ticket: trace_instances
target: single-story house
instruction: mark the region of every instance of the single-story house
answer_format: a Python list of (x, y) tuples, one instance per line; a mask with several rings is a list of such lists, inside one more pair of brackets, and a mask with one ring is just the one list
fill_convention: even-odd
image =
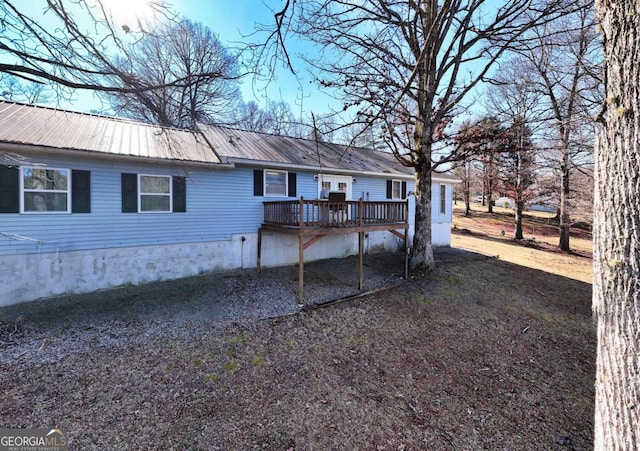
[[(87, 292), (110, 287), (185, 277), (204, 273), (257, 266), (259, 231), (265, 222), (266, 205), (292, 210), (284, 201), (303, 203), (301, 199), (316, 200), (316, 217), (320, 200), (338, 191), (344, 201), (406, 202), (408, 230), (412, 231), (415, 182), (412, 170), (397, 163), (390, 153), (245, 131), (218, 126), (202, 125), (198, 131), (164, 128), (122, 119), (0, 101), (0, 306), (62, 294)], [(307, 261), (355, 254), (361, 244), (371, 253), (398, 249), (401, 244), (397, 232), (373, 229), (360, 244), (354, 233), (337, 233), (317, 241), (304, 256)], [(453, 175), (434, 175), (433, 204), (433, 244), (443, 246), (450, 245)], [(298, 262), (299, 246), (295, 236), (263, 230), (261, 266), (287, 265)], [(355, 203), (342, 215), (345, 221), (363, 220)]]

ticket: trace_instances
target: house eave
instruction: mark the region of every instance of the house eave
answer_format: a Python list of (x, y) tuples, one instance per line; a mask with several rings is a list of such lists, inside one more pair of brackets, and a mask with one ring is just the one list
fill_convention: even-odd
[[(244, 166), (255, 166), (267, 168), (286, 170), (300, 170), (312, 172), (317, 172), (325, 174), (350, 175), (361, 175), (389, 179), (389, 178), (410, 181), (414, 181), (416, 176), (394, 172), (357, 171), (341, 168), (333, 168), (317, 166), (256, 160), (233, 157), (221, 157), (221, 160), (233, 165)], [(460, 179), (453, 179), (446, 177), (440, 177), (437, 173), (432, 173), (432, 181), (442, 183), (460, 183)]]
[(14, 158), (2, 157), (2, 150), (13, 153), (18, 155), (22, 152), (27, 152), (39, 154), (62, 156), (87, 157), (112, 161), (114, 160), (144, 163), (153, 162), (176, 166), (203, 167), (221, 169), (231, 169), (236, 166), (232, 163), (219, 163), (189, 160), (171, 159), (148, 157), (144, 157), (132, 155), (107, 153), (98, 151), (62, 148), (10, 142), (0, 142), (0, 164), (19, 164), (19, 160), (16, 162)]
[(341, 168), (333, 168), (309, 165), (305, 165), (248, 159), (233, 157), (223, 157), (223, 161), (240, 166), (255, 166), (274, 169), (295, 170), (299, 170), (311, 172), (317, 172), (327, 174), (350, 175), (363, 175), (382, 178), (393, 178), (405, 180), (415, 180), (413, 175), (390, 172), (357, 171)]

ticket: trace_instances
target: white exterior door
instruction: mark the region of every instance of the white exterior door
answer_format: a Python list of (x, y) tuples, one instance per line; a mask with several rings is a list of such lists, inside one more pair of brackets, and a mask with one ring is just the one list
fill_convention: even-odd
[(336, 191), (345, 192), (346, 200), (352, 200), (352, 177), (350, 176), (327, 175), (323, 174), (318, 174), (318, 198), (320, 198), (320, 195), (323, 190), (332, 191)]

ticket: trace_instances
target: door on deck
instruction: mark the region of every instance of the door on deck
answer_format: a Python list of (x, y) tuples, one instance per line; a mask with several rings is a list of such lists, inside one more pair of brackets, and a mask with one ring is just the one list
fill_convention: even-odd
[[(353, 180), (351, 176), (346, 176), (319, 174), (318, 177), (318, 198), (322, 198), (322, 195), (328, 192), (341, 192), (345, 193), (345, 200), (352, 200), (352, 186)], [(337, 208), (329, 208), (327, 212), (320, 212), (320, 221), (327, 220), (332, 223), (342, 223), (351, 219), (353, 214), (349, 208), (341, 207)]]
[(320, 174), (318, 176), (318, 198), (320, 198), (321, 192), (325, 190), (328, 191), (336, 191), (345, 192), (346, 200), (352, 200), (352, 176), (344, 176)]

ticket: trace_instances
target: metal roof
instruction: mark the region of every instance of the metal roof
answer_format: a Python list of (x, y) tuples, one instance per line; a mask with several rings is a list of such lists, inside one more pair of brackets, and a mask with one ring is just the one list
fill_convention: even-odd
[(403, 176), (413, 176), (415, 170), (402, 166), (391, 153), (310, 140), (245, 131), (220, 126), (204, 125), (197, 126), (223, 161), (234, 162), (241, 160), (248, 162), (275, 163), (281, 165), (288, 165), (318, 169), (323, 168), (342, 171), (384, 174)]
[[(251, 164), (260, 163), (266, 165), (304, 167), (316, 170), (324, 170), (357, 173), (377, 174), (383, 176), (414, 177), (415, 173), (413, 168), (402, 166), (395, 158), (392, 153), (311, 140), (246, 131), (220, 126), (197, 124), (199, 128), (223, 162)], [(433, 173), (431, 178), (435, 181), (458, 182), (459, 178), (447, 173)]]
[[(119, 118), (75, 112), (48, 107), (0, 101), (0, 143), (34, 146), (43, 149), (83, 151), (125, 157), (132, 157), (212, 164), (226, 163), (299, 168), (357, 174), (369, 174), (410, 178), (414, 176), (414, 169), (402, 166), (391, 153), (310, 140), (246, 131), (220, 126), (198, 124), (199, 131), (161, 127)], [(450, 174), (434, 174), (433, 181), (458, 182), (457, 178)]]
[(118, 118), (67, 111), (54, 108), (0, 101), (0, 143), (6, 143), (35, 146), (45, 148), (64, 149), (93, 152), (123, 156), (205, 163), (221, 163), (204, 140), (200, 134), (187, 130), (164, 128)]

